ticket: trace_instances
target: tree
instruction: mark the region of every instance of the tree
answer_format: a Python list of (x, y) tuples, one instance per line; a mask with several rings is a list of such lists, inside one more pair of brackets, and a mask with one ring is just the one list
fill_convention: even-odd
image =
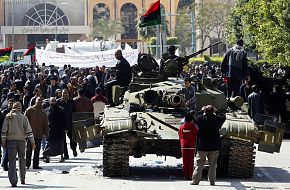
[(202, 48), (204, 48), (205, 42), (209, 38), (211, 42), (212, 37), (214, 36), (220, 40), (223, 40), (228, 16), (231, 12), (231, 8), (229, 8), (233, 5), (227, 1), (208, 0), (204, 0), (203, 3), (199, 4), (195, 4), (195, 8), (196, 14), (195, 13), (196, 25), (196, 30), (200, 30), (200, 34), (195, 37), (201, 39), (202, 45), (201, 43)]
[(238, 0), (238, 1), (231, 15), (230, 21), (228, 25), (227, 37), (228, 41), (233, 42), (235, 37), (237, 38), (242, 37), (245, 39), (246, 44), (254, 49), (270, 63), (280, 63), (286, 65), (286, 64), (290, 65), (290, 0), (270, 0)]
[(206, 39), (210, 40), (214, 37), (218, 38), (219, 40), (223, 40), (225, 35), (225, 27), (227, 22), (227, 18), (230, 13), (230, 8), (232, 5), (231, 1), (204, 0), (202, 4), (193, 3), (190, 8), (186, 7), (182, 9), (178, 12), (177, 21), (176, 32), (176, 36), (178, 36), (179, 42), (182, 46), (182, 51), (184, 51), (186, 47), (191, 47), (192, 35), (191, 14), (193, 11), (195, 15), (195, 30), (200, 32), (197, 32), (196, 39), (201, 39), (201, 47), (204, 48)]
[(117, 20), (113, 20), (102, 19), (95, 21), (91, 24), (93, 25), (93, 30), (90, 36), (91, 37), (94, 39), (97, 38), (101, 38), (104, 40), (109, 40), (109, 39), (114, 37), (118, 34), (121, 34), (124, 30), (121, 21)]
[(138, 27), (138, 35), (141, 39), (146, 40), (150, 39), (152, 37), (156, 37), (156, 26), (150, 26), (148, 27)]
[(175, 34), (178, 38), (178, 42), (181, 46), (180, 50), (182, 51), (180, 52), (185, 52), (185, 50), (187, 47), (191, 47), (192, 33), (192, 27), (190, 23), (191, 23), (190, 10), (186, 7), (185, 7), (178, 12), (176, 23), (177, 23), (176, 27)]

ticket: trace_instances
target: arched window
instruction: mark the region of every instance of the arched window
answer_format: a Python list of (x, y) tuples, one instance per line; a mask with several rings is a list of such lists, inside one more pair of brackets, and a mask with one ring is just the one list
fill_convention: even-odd
[(93, 12), (93, 21), (96, 22), (100, 19), (110, 20), (108, 19), (110, 19), (110, 12), (109, 8), (106, 4), (102, 3), (99, 3), (95, 5)]
[(125, 3), (121, 8), (121, 21), (123, 25), (124, 29), (124, 33), (121, 36), (122, 39), (137, 39), (137, 31), (136, 27), (137, 23), (137, 8), (134, 4), (130, 3)]
[(35, 6), (28, 10), (23, 20), (23, 26), (40, 26), (44, 25), (51, 26), (56, 26), (69, 25), (69, 21), (65, 13), (59, 8), (55, 5), (47, 3), (43, 3), (45, 4), (39, 4)]

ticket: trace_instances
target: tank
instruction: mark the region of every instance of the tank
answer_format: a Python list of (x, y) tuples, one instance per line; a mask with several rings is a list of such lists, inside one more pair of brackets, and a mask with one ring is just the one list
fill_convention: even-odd
[[(159, 156), (172, 156), (177, 158), (181, 158), (180, 145), (177, 131), (181, 121), (186, 112), (185, 107), (184, 97), (175, 94), (182, 86), (183, 80), (179, 80), (175, 78), (169, 78), (168, 80), (152, 84), (141, 84), (138, 78), (138, 84), (133, 82), (130, 86), (129, 90), (125, 92), (123, 99), (123, 105), (118, 108), (106, 107), (104, 114), (104, 119), (102, 125), (105, 129), (106, 133), (104, 136), (104, 176), (125, 176), (129, 175), (129, 156), (139, 158), (148, 154), (155, 154)], [(241, 97), (227, 99), (222, 92), (214, 88), (208, 80), (204, 80), (199, 83), (193, 84), (200, 88), (196, 95), (198, 109), (205, 105), (211, 104), (221, 111), (225, 112), (226, 116), (226, 120), (221, 129), (222, 147), (218, 163), (218, 171), (229, 177), (249, 178), (253, 176), (255, 160), (255, 150), (254, 143), (258, 143), (258, 150), (270, 153), (279, 152), (285, 127), (276, 122), (277, 118), (260, 115), (257, 119), (260, 123), (254, 123), (244, 110), (240, 109), (243, 104)]]
[[(185, 98), (181, 95), (177, 95), (176, 92), (183, 87), (183, 79), (160, 77), (160, 75), (153, 75), (149, 78), (136, 77), (121, 97), (120, 105), (116, 107), (106, 107), (100, 125), (102, 130), (103, 144), (103, 175), (110, 177), (125, 177), (130, 174), (129, 160), (130, 155), (138, 159), (149, 154), (154, 154), (158, 156), (169, 156), (177, 158), (181, 158), (180, 144), (178, 134), (178, 129), (186, 112), (185, 105)], [(220, 131), (222, 142), (222, 146), (218, 162), (218, 171), (229, 177), (234, 177), (249, 178), (253, 176), (255, 160), (255, 148), (254, 144), (258, 144), (258, 151), (272, 153), (280, 151), (285, 125), (277, 123), (277, 118), (263, 115), (258, 115), (255, 119), (256, 123), (248, 116), (246, 111), (241, 108), (243, 104), (242, 98), (238, 97), (227, 99), (223, 93), (215, 88), (210, 79), (206, 79), (192, 83), (196, 89), (196, 106), (198, 110), (202, 108), (202, 106), (210, 104), (226, 114), (226, 120)], [(114, 92), (124, 91), (124, 87), (114, 86), (121, 89)], [(153, 63), (151, 68), (156, 68)]]
[[(155, 62), (147, 57), (146, 60), (150, 62), (150, 68), (143, 73), (147, 73), (145, 78), (139, 77), (134, 78), (128, 89), (122, 97), (122, 104), (118, 107), (106, 107), (104, 112), (103, 123), (100, 125), (105, 129), (103, 152), (104, 176), (125, 176), (129, 175), (129, 156), (139, 158), (148, 154), (155, 154), (158, 156), (171, 156), (177, 158), (181, 158), (180, 144), (178, 134), (178, 129), (186, 112), (185, 105), (185, 98), (181, 95), (177, 95), (176, 92), (183, 87), (183, 79), (173, 78), (167, 78), (159, 75), (153, 74), (149, 78), (148, 73), (156, 68)], [(276, 123), (278, 118), (261, 115), (257, 116), (256, 123), (248, 116), (246, 111), (241, 108), (243, 104), (243, 99), (238, 97), (227, 99), (223, 93), (215, 88), (215, 86), (210, 79), (204, 79), (193, 83), (196, 89), (196, 107), (199, 111), (203, 106), (210, 104), (226, 114), (226, 120), (221, 129), (222, 147), (220, 153), (218, 164), (218, 171), (229, 177), (246, 178), (252, 177), (254, 172), (255, 156), (255, 148), (254, 143), (258, 144), (258, 150), (270, 153), (279, 152), (285, 127), (284, 125)], [(138, 63), (143, 66), (147, 65)]]

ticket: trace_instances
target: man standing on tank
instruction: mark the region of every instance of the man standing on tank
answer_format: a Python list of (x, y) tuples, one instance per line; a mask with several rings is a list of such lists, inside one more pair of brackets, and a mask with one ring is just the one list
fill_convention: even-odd
[(234, 96), (238, 96), (239, 94), (239, 90), (243, 80), (249, 81), (250, 79), (248, 68), (248, 63), (247, 54), (244, 49), (243, 47), (244, 43), (242, 39), (238, 39), (240, 40), (237, 40), (237, 44), (227, 52), (225, 56), (221, 66), (221, 70), (223, 77), (226, 77), (227, 85), (228, 83), (227, 92), (227, 96), (229, 97)]
[(198, 185), (200, 181), (202, 176), (202, 171), (207, 157), (208, 159), (209, 165), (208, 178), (210, 182), (210, 185), (215, 185), (216, 175), (216, 166), (219, 154), (219, 151), (221, 147), (221, 142), (220, 135), (219, 131), (226, 119), (225, 115), (222, 113), (217, 111), (217, 109), (211, 105), (208, 105), (203, 107), (201, 111), (196, 114), (196, 123), (199, 129), (197, 139), (197, 154), (196, 159), (197, 165), (193, 173), (191, 185)]
[(121, 50), (117, 50), (115, 53), (115, 57), (118, 61), (116, 65), (116, 77), (112, 80), (106, 83), (105, 86), (106, 94), (109, 104), (111, 105), (113, 104), (112, 93), (112, 87), (115, 85), (127, 86), (130, 84), (132, 77), (131, 68), (129, 62), (123, 57), (122, 52)]
[(196, 109), (196, 93), (195, 88), (191, 83), (191, 79), (189, 78), (185, 78), (184, 81), (185, 88), (180, 89), (176, 94), (178, 95), (183, 94), (185, 97), (186, 105), (185, 103), (187, 113), (190, 113), (191, 111)]

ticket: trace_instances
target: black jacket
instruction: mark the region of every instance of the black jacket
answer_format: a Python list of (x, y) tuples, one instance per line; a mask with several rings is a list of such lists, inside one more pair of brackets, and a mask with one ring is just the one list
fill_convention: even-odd
[(48, 107), (46, 110), (48, 114), (48, 128), (49, 130), (48, 141), (55, 141), (64, 140), (65, 136), (65, 130), (67, 130), (67, 121), (66, 115), (63, 108), (57, 105), (52, 109), (51, 107)]
[(121, 59), (122, 60), (119, 60), (116, 66), (116, 80), (119, 85), (128, 86), (130, 84), (132, 77), (130, 64), (128, 62), (123, 56)]
[(67, 125), (66, 123), (67, 129), (70, 132), (72, 132), (72, 114), (75, 110), (75, 105), (73, 100), (69, 100), (65, 101), (61, 98), (60, 97), (57, 101), (57, 105), (63, 108), (66, 115), (66, 119)]
[(243, 80), (247, 76), (249, 76), (248, 64), (247, 55), (245, 51), (243, 50), (241, 46), (236, 45), (227, 52), (221, 65), (221, 72), (226, 76), (239, 81)]
[(221, 142), (220, 135), (219, 131), (223, 124), (226, 119), (225, 115), (222, 113), (217, 112), (216, 114), (209, 114), (203, 115), (202, 113), (197, 115), (195, 119), (196, 119), (196, 124), (198, 125), (199, 129), (197, 139), (197, 150), (202, 151), (215, 151), (220, 150), (221, 146)]

